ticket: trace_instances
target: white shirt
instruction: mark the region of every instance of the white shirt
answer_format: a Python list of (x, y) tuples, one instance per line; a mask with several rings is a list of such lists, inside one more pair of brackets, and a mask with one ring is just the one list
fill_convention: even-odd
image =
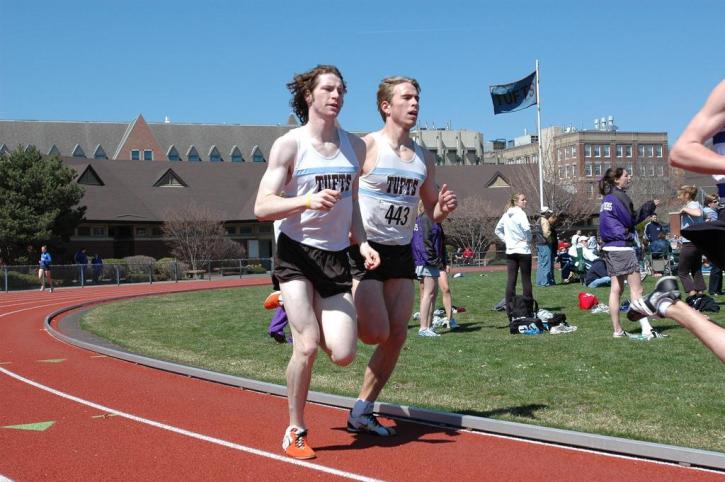
[(525, 212), (519, 207), (510, 207), (503, 215), (497, 224), (495, 229), (495, 233), (501, 241), (505, 242), (506, 248), (506, 254), (531, 254), (531, 245), (532, 237), (531, 230), (528, 218)]

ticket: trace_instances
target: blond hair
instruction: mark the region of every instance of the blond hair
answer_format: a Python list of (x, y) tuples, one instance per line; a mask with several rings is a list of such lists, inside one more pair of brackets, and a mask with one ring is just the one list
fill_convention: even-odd
[(411, 83), (416, 89), (419, 94), (421, 89), (416, 79), (410, 77), (398, 76), (392, 76), (383, 79), (380, 83), (377, 93), (377, 107), (383, 121), (384, 123), (386, 120), (386, 116), (381, 107), (383, 102), (391, 102), (393, 97), (393, 93), (395, 86), (404, 83)]
[(677, 196), (679, 197), (683, 195), (687, 196), (687, 199), (694, 200), (698, 191), (697, 187), (694, 185), (682, 185), (677, 191)]

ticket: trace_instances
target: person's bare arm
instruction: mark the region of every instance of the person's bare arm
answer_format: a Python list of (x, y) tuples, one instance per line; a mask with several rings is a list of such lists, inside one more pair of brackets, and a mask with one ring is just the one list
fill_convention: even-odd
[(432, 153), (426, 152), (427, 175), (420, 189), (420, 196), (423, 203), (426, 214), (436, 223), (441, 223), (457, 206), (457, 198), (456, 193), (448, 188), (447, 184), (443, 184), (438, 192), (436, 189), (435, 180), (435, 163)]
[(705, 147), (704, 142), (725, 127), (725, 79), (717, 85), (708, 98), (704, 106), (693, 118), (673, 147), (670, 153), (670, 165), (690, 171), (708, 174), (725, 174), (725, 157)]
[(287, 198), (281, 195), (285, 185), (291, 177), (297, 150), (296, 141), (289, 132), (275, 141), (272, 147), (266, 171), (261, 180), (255, 203), (254, 212), (259, 221), (268, 221), (282, 219), (301, 212), (307, 209), (330, 210), (341, 197), (338, 191), (327, 189), (305, 195)]
[(673, 319), (683, 326), (699, 339), (722, 361), (725, 362), (725, 329), (707, 319), (703, 314), (681, 301), (677, 301), (668, 307), (665, 315), (669, 318)]
[[(353, 210), (351, 228), (351, 240), (353, 244), (359, 245), (360, 253), (365, 260), (365, 267), (370, 270), (377, 268), (380, 263), (379, 254), (368, 244), (360, 211), (358, 198), (359, 180), (357, 177), (353, 183), (352, 192)], [(350, 141), (357, 157), (361, 162), (361, 172), (365, 169), (367, 152), (366, 143), (356, 136), (350, 134)]]

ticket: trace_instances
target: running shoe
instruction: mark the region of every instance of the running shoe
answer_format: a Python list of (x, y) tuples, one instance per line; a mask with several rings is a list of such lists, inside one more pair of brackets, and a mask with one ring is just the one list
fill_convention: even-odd
[(618, 332), (614, 332), (612, 336), (615, 338), (628, 338), (632, 336), (630, 333), (624, 330)]
[(282, 447), (286, 454), (291, 457), (298, 459), (311, 459), (316, 457), (316, 455), (312, 448), (307, 444), (307, 430), (299, 430), (296, 428), (289, 428), (285, 433), (283, 440)]
[(661, 333), (654, 330), (653, 329), (650, 333), (641, 335), (641, 336), (644, 340), (645, 341), (649, 341), (657, 339), (663, 339), (667, 337), (667, 335)]
[(627, 318), (632, 321), (636, 321), (646, 316), (659, 316), (658, 309), (659, 304), (667, 298), (673, 302), (680, 298), (679, 286), (677, 282), (677, 278), (673, 276), (667, 276), (659, 279), (656, 284), (654, 290), (640, 299), (632, 302), (629, 312), (627, 314)]
[(281, 291), (274, 291), (268, 295), (264, 301), (263, 305), (265, 309), (269, 310), (279, 308), (283, 303), (281, 293)]
[(375, 416), (371, 413), (353, 417), (351, 409), (348, 417), (347, 426), (347, 431), (354, 433), (367, 433), (383, 437), (386, 437), (396, 435), (395, 429), (380, 424)]
[(452, 319), (448, 320), (448, 329), (451, 330), (455, 330), (459, 328), (459, 326), (455, 319), (456, 318), (450, 318)]

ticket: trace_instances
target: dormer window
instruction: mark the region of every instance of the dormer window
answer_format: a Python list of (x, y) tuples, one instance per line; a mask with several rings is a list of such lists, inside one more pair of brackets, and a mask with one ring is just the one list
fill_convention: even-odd
[(212, 147), (209, 153), (209, 158), (210, 162), (222, 162), (222, 158), (220, 153), (216, 147), (217, 146), (212, 146)]
[(179, 161), (181, 160), (178, 152), (174, 146), (171, 146), (167, 154), (169, 161)]
[(132, 149), (130, 155), (131, 160), (140, 160), (140, 150), (136, 149)]
[(108, 159), (108, 157), (105, 151), (99, 143), (94, 153), (94, 159)]
[(85, 158), (86, 156), (83, 150), (79, 144), (76, 144), (76, 145), (72, 152), (72, 156), (76, 158)]
[(153, 159), (153, 151), (149, 149), (145, 149), (143, 152), (143, 159), (146, 161), (152, 161)]
[(260, 163), (266, 162), (266, 161), (263, 155), (259, 149), (258, 146), (255, 146), (252, 151), (252, 161), (256, 163)]
[(231, 162), (235, 162), (238, 163), (240, 162), (244, 162), (244, 160), (240, 149), (236, 146), (234, 146), (231, 152)]
[(187, 154), (187, 157), (188, 161), (193, 162), (197, 162), (201, 161), (200, 157), (198, 153), (198, 152), (194, 146), (191, 146)]
[(48, 153), (49, 156), (59, 156), (61, 155), (60, 151), (55, 144), (53, 144)]

